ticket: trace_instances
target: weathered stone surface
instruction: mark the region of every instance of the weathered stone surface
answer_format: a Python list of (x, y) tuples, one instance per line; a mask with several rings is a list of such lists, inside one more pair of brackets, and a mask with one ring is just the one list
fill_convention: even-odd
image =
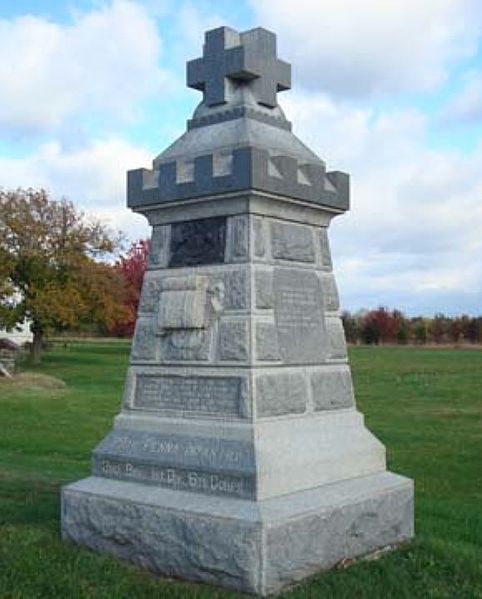
[(339, 309), (339, 297), (337, 288), (334, 276), (332, 273), (325, 273), (321, 275), (322, 288), (323, 290), (324, 307), (325, 311), (335, 311)]
[(332, 267), (331, 252), (330, 252), (328, 236), (327, 228), (323, 227), (320, 231), (319, 237), (320, 241), (321, 251), (321, 262), (323, 266), (330, 268)]
[(162, 334), (168, 331), (177, 330), (204, 329), (209, 325), (208, 282), (208, 277), (204, 276), (188, 275), (162, 279), (157, 320), (158, 332)]
[(174, 412), (180, 415), (193, 417), (207, 415), (225, 417), (239, 417), (243, 416), (242, 395), (242, 380), (238, 377), (230, 376), (185, 376), (138, 374), (137, 379), (134, 406), (140, 408), (145, 408), (162, 412)]
[(158, 312), (161, 295), (162, 291), (167, 291), (164, 281), (171, 280), (180, 280), (179, 292), (183, 286), (188, 290), (190, 285), (184, 285), (183, 281), (188, 281), (198, 279), (207, 279), (208, 283), (207, 291), (213, 298), (218, 299), (225, 311), (246, 309), (249, 305), (249, 282), (246, 269), (242, 265), (234, 266), (222, 270), (208, 269), (204, 268), (200, 274), (194, 275), (191, 270), (189, 274), (173, 277), (170, 271), (147, 271), (144, 280), (140, 301), (139, 313), (151, 313)]
[(315, 258), (315, 253), (312, 230), (308, 226), (289, 223), (277, 222), (271, 222), (272, 255), (275, 258), (293, 261), (310, 262), (314, 262)]
[(156, 336), (153, 324), (152, 319), (138, 319), (133, 340), (132, 347), (131, 356), (133, 360), (156, 360), (157, 356), (157, 344), (158, 340)]
[[(206, 32), (202, 58), (192, 60), (187, 63), (187, 86), (203, 91), (204, 102), (207, 106), (215, 107), (228, 101), (232, 94), (232, 82), (247, 81), (254, 98), (261, 105), (273, 108), (277, 105), (277, 92), (291, 88), (291, 65), (276, 58), (276, 37), (272, 32), (259, 28), (240, 33), (228, 27), (222, 27)], [(215, 55), (219, 60), (212, 60)]]
[(217, 495), (225, 495), (242, 498), (253, 498), (255, 491), (254, 477), (228, 474), (217, 472), (210, 473), (203, 471), (172, 466), (170, 467), (160, 464), (133, 460), (127, 461), (117, 456), (112, 458), (106, 458), (99, 461), (93, 458), (92, 474), (112, 479), (134, 481), (146, 484), (152, 484), (172, 489)]
[(255, 273), (255, 300), (256, 308), (267, 309), (273, 308), (274, 304), (273, 279), (273, 274), (271, 270), (257, 270)]
[(260, 218), (254, 217), (253, 220), (254, 249), (254, 255), (257, 257), (261, 257), (265, 256), (267, 243), (266, 236), (266, 228), (264, 220)]
[(92, 461), (92, 471), (94, 475), (157, 485), (173, 489), (249, 498), (254, 498), (255, 488), (255, 467), (253, 445), (244, 442), (188, 436), (170, 435), (126, 429), (112, 431), (94, 451)]
[(220, 323), (219, 332), (219, 358), (223, 361), (242, 361), (246, 360), (249, 354), (248, 335), (248, 323), (244, 320), (224, 320)]
[(256, 410), (258, 417), (278, 416), (280, 415), (302, 413), (306, 410), (307, 391), (303, 374), (285, 373), (258, 375), (255, 381)]
[(255, 473), (254, 450), (253, 446), (250, 442), (228, 440), (220, 438), (211, 438), (160, 433), (155, 431), (136, 430), (127, 428), (112, 430), (95, 449), (93, 454), (98, 458), (103, 458), (115, 456), (139, 461), (161, 463), (168, 466), (179, 466), (190, 469), (217, 470), (241, 474), (251, 474)]
[(226, 234), (226, 217), (220, 216), (211, 218), (175, 223), (171, 225), (170, 256), (169, 266), (174, 267), (220, 263), (224, 262)]
[(229, 236), (230, 245), (228, 255), (228, 260), (239, 261), (248, 257), (249, 245), (249, 224), (247, 215), (239, 215), (241, 216), (230, 217), (228, 221), (230, 234)]
[[(158, 573), (216, 584), (222, 584), (230, 588), (245, 588), (256, 591), (259, 573), (257, 564), (261, 562), (260, 532), (253, 521), (224, 517), (212, 517), (207, 504), (199, 511), (199, 499), (197, 495), (128, 482), (95, 478), (91, 478), (66, 488), (63, 493), (62, 510), (62, 537), (101, 552), (106, 552), (131, 561)], [(233, 502), (242, 501), (229, 498), (230, 506), (234, 508)], [(215, 504), (221, 498), (208, 498)]]
[(200, 329), (198, 330), (190, 329), (192, 330), (184, 330), (172, 331), (161, 337), (159, 342), (160, 346), (160, 357), (162, 362), (179, 361), (206, 361), (210, 359), (212, 354), (213, 336), (213, 330)]
[(275, 300), (274, 307), (274, 316), (278, 334), (278, 340), (281, 356), (285, 362), (293, 364), (306, 364), (321, 363), (326, 355), (325, 328), (323, 314), (323, 305), (321, 285), (318, 277), (314, 271), (289, 268), (275, 268), (273, 283)]
[(343, 326), (340, 317), (330, 317), (326, 319), (326, 333), (328, 340), (328, 357), (330, 358), (337, 359), (346, 358), (347, 354), (346, 343)]
[[(219, 280), (224, 284), (224, 307), (225, 311), (234, 310), (238, 310), (247, 308), (249, 304), (249, 288), (248, 279), (245, 269), (240, 269), (225, 272), (219, 276)], [(218, 279), (213, 276), (213, 281)]]
[(281, 359), (278, 344), (277, 332), (273, 323), (257, 322), (255, 328), (256, 358), (263, 361), (276, 361)]
[(160, 281), (153, 276), (154, 273), (147, 271), (144, 276), (138, 311), (141, 313), (147, 312), (152, 313), (157, 310), (159, 301), (161, 287), (160, 286)]
[(194, 494), (135, 483), (92, 477), (64, 487), (62, 494), (62, 535), (64, 539), (132, 561), (158, 573), (216, 584), (244, 592), (267, 596), (307, 576), (332, 566), (349, 556), (354, 558), (409, 540), (413, 535), (413, 486), (410, 480), (388, 473), (369, 476), (259, 502)]
[(332, 218), (349, 207), (349, 178), (344, 172), (326, 172), (325, 163), (291, 133), (291, 127), (276, 101), (276, 93), (286, 85), (286, 66), (276, 58), (275, 35), (258, 28), (242, 33), (222, 27), (207, 34), (204, 57), (189, 64), (189, 84), (205, 94), (188, 125), (188, 131), (153, 161), (152, 170), (141, 169), (128, 173), (128, 203), (154, 226), (150, 264), (145, 276), (122, 411), (115, 419), (114, 430), (93, 453), (93, 477), (70, 486), (63, 491), (62, 526), (64, 537), (102, 551), (108, 551), (165, 574), (209, 582), (261, 595), (272, 593), (317, 570), (406, 539), (413, 534), (412, 483), (386, 472), (385, 448), (364, 426), (362, 415), (354, 408), (350, 377), (326, 230)]
[[(406, 479), (402, 479), (401, 484), (391, 487), (385, 482), (390, 474), (385, 473), (363, 479), (348, 481), (333, 486), (328, 493), (339, 490), (338, 505), (327, 506), (301, 518), (291, 519), (267, 529), (266, 548), (265, 594), (273, 593), (322, 569), (330, 568), (350, 555), (353, 558), (369, 554), (383, 547), (389, 547), (411, 539), (413, 535), (413, 485)], [(306, 494), (321, 492), (322, 488)]]
[(337, 367), (332, 366), (323, 368), (311, 374), (311, 384), (314, 410), (328, 410), (342, 408), (346, 408), (354, 406), (354, 397), (350, 369), (346, 366)]
[(149, 257), (149, 264), (154, 267), (166, 267), (168, 263), (169, 257), (170, 227), (168, 224), (163, 226), (158, 226), (154, 227), (150, 242)]

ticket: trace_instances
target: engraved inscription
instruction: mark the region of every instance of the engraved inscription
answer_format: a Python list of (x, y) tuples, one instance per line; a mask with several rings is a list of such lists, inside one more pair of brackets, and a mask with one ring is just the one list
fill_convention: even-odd
[(274, 269), (274, 313), (278, 336), (278, 343), (281, 355), (284, 361), (290, 363), (321, 363), (326, 355), (325, 328), (321, 285), (316, 273), (295, 269)]
[(224, 263), (226, 232), (226, 217), (214, 217), (210, 218), (176, 223), (171, 225), (170, 255), (169, 267), (175, 267), (208, 264)]
[(102, 475), (106, 477), (124, 480), (135, 480), (172, 488), (176, 489), (214, 494), (230, 495), (240, 497), (249, 497), (252, 493), (252, 485), (246, 477), (223, 475), (169, 467), (165, 467), (152, 464), (140, 464), (109, 459), (101, 461), (100, 468), (95, 468), (95, 474)]
[(139, 375), (137, 381), (135, 400), (135, 406), (163, 411), (172, 410), (183, 412), (208, 415), (220, 414), (224, 415), (241, 416), (241, 380), (236, 377), (193, 377), (171, 376)]
[(100, 444), (94, 451), (94, 458), (98, 461), (106, 458), (139, 462), (151, 463), (168, 467), (172, 466), (190, 469), (232, 474), (251, 474), (255, 472), (253, 448), (252, 444), (248, 442), (218, 438), (193, 437), (185, 435), (164, 434), (127, 429), (112, 431)]

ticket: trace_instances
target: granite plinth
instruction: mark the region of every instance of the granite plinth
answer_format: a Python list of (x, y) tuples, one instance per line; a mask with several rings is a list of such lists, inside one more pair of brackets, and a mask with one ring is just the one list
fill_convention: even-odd
[(161, 574), (214, 584), (244, 592), (264, 596), (274, 593), (318, 571), (329, 568), (342, 560), (359, 557), (380, 549), (404, 542), (413, 536), (413, 482), (403, 477), (385, 472), (257, 502), (164, 489), (136, 483), (91, 477), (64, 487), (62, 495), (62, 538), (98, 551), (110, 553), (133, 562)]

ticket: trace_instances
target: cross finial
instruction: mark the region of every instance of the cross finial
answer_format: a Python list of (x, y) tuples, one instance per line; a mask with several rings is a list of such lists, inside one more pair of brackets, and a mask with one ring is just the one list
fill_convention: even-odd
[(276, 93), (291, 88), (291, 66), (276, 57), (276, 34), (262, 28), (257, 28), (241, 33), (227, 27), (221, 27), (216, 29), (206, 32), (202, 58), (192, 60), (187, 63), (187, 86), (204, 92), (204, 101), (209, 107), (228, 102), (234, 85), (244, 84), (249, 86), (257, 102), (265, 106), (272, 107), (277, 106)]

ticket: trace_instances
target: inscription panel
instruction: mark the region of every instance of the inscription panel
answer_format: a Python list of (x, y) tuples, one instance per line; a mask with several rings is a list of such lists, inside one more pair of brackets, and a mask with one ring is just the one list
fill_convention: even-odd
[(116, 429), (108, 434), (95, 450), (94, 455), (98, 458), (125, 458), (129, 460), (152, 462), (169, 466), (180, 466), (187, 468), (205, 470), (214, 470), (232, 474), (251, 473), (255, 471), (253, 447), (251, 443), (217, 438), (195, 437), (126, 429)]
[(298, 269), (286, 269), (276, 268), (274, 272), (273, 284), (274, 290), (274, 316), (278, 337), (278, 344), (282, 359), (287, 363), (296, 364), (302, 364), (321, 363), (327, 354), (324, 315), (322, 293), (320, 281), (315, 272)]
[(159, 466), (154, 464), (140, 464), (119, 460), (105, 459), (93, 468), (93, 473), (98, 476), (123, 480), (130, 480), (153, 484), (174, 489), (220, 495), (228, 495), (243, 498), (254, 498), (254, 478), (202, 472), (177, 468)]
[(196, 415), (213, 415), (242, 417), (242, 380), (238, 377), (193, 377), (148, 375), (140, 374), (137, 378), (134, 406), (161, 411), (173, 411)]
[(226, 232), (226, 217), (214, 217), (210, 218), (175, 223), (171, 225), (170, 255), (169, 266), (175, 267), (224, 263)]
[(95, 475), (124, 480), (135, 480), (162, 486), (205, 493), (230, 495), (240, 497), (253, 497), (255, 470), (253, 449), (252, 445), (244, 442), (218, 439), (157, 434), (143, 431), (119, 430), (110, 433), (94, 451), (92, 467)]

